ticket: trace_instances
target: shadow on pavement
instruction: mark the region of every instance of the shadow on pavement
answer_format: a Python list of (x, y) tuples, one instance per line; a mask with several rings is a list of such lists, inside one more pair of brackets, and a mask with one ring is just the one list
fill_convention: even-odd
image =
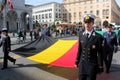
[[(69, 80), (76, 80), (77, 78), (78, 73), (77, 75), (77, 69), (75, 68), (66, 68), (60, 67), (50, 66), (42, 64), (31, 64), (25, 65), (21, 64), (17, 64), (19, 68), (20, 67), (36, 67), (43, 70), (58, 76), (65, 78)], [(109, 74), (103, 72), (102, 74), (98, 74), (97, 76), (97, 80), (120, 80), (120, 74), (119, 76), (120, 72), (120, 65), (112, 64), (111, 70)]]
[(50, 66), (43, 64), (30, 64), (28, 65), (16, 64), (20, 67), (33, 67), (33, 66), (48, 72), (61, 77), (65, 78), (69, 80), (76, 80), (77, 78), (77, 69), (73, 68), (66, 68), (60, 67)]

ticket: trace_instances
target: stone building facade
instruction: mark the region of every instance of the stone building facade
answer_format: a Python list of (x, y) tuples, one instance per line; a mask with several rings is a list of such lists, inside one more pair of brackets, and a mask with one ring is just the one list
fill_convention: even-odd
[[(0, 14), (0, 30), (4, 27), (6, 27), (10, 32), (19, 30), (20, 29), (30, 30), (32, 27), (32, 9), (30, 5), (26, 5), (25, 2), (25, 0), (11, 0), (14, 8), (14, 10), (11, 10), (8, 4), (7, 4), (3, 10)], [(0, 0), (0, 5), (2, 1), (3, 0)]]
[(70, 22), (75, 23), (84, 21), (83, 20), (82, 15), (86, 13), (92, 13), (97, 16), (96, 17), (95, 24), (98, 26), (102, 26), (102, 23), (106, 20), (111, 23), (118, 24), (120, 24), (120, 9), (115, 0), (63, 0), (62, 5), (62, 12), (63, 12), (62, 14), (63, 18), (66, 22)]

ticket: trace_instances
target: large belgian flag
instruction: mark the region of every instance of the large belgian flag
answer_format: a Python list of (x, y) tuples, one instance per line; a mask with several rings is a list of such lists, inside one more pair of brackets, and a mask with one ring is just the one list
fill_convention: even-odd
[[(54, 38), (46, 36), (42, 36), (37, 40), (32, 42), (24, 46), (13, 51), (14, 52), (21, 55), (28, 57), (26, 58), (32, 60), (36, 62), (50, 65), (65, 67), (69, 67), (73, 68), (74, 66), (74, 64), (78, 48), (78, 40), (73, 40), (75, 39), (69, 40), (64, 40), (60, 39), (56, 40)], [(102, 35), (105, 32), (99, 31), (95, 31)], [(118, 33), (118, 30), (115, 30), (116, 34)]]

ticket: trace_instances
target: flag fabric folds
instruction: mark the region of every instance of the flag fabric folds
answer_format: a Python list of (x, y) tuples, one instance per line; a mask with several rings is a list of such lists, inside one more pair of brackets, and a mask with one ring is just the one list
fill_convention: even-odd
[(11, 10), (14, 10), (14, 8), (11, 0), (7, 0), (7, 4), (10, 6)]
[(54, 39), (54, 38), (43, 35), (41, 37), (36, 40), (29, 43), (28, 44), (13, 50), (11, 51), (22, 56), (27, 57), (34, 55), (41, 52), (42, 51), (46, 49), (52, 45), (58, 40), (56, 39)]
[(65, 54), (56, 60), (51, 63), (50, 62), (50, 66), (54, 65), (53, 66), (66, 67), (74, 68), (76, 66), (74, 66), (77, 53), (78, 49), (77, 51), (78, 46), (78, 42), (76, 42)]
[[(39, 53), (38, 53), (35, 55), (28, 57), (28, 59), (41, 63), (45, 64), (49, 64), (57, 60), (62, 56), (66, 54), (72, 47), (73, 46), (76, 44), (77, 40), (58, 40), (57, 42), (50, 46), (50, 47)], [(69, 57), (68, 55), (67, 57)], [(64, 60), (66, 60), (65, 58)]]

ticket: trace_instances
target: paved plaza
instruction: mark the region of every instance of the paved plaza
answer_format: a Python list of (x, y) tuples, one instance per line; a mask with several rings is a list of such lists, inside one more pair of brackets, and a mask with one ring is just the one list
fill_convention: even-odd
[[(51, 66), (43, 64), (42, 64), (29, 60), (26, 58), (22, 56), (11, 52), (10, 55), (17, 59), (16, 64), (17, 65), (13, 65), (13, 63), (9, 62), (9, 68), (5, 70), (0, 70), (0, 80), (77, 80), (77, 69), (75, 68), (67, 68)], [(97, 80), (120, 80), (120, 75), (119, 77), (120, 71), (120, 51), (116, 52), (118, 53), (114, 53), (113, 61), (112, 63), (111, 72), (108, 74), (105, 73), (99, 74), (98, 73)], [(0, 49), (0, 68), (2, 68), (2, 63), (3, 53), (1, 47)], [(24, 45), (28, 43), (23, 43), (25, 44), (16, 44), (12, 45), (12, 50), (19, 47)], [(64, 39), (77, 39), (77, 37), (75, 36), (71, 36), (73, 37), (61, 38)], [(11, 39), (13, 43), (15, 42), (15, 38), (13, 38)]]

